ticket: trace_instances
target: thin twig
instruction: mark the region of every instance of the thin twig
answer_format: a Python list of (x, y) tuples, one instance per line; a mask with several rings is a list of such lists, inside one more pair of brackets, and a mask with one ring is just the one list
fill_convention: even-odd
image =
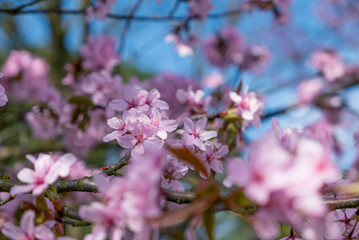
[(126, 34), (130, 27), (131, 23), (131, 18), (134, 17), (135, 12), (136, 12), (143, 2), (143, 0), (138, 0), (135, 5), (131, 11), (129, 15), (130, 18), (127, 19), (125, 23), (124, 27), (121, 33), (120, 42), (120, 47), (119, 52), (121, 53), (123, 51), (125, 44), (125, 38)]
[[(200, 18), (200, 16), (133, 16), (125, 15), (107, 14), (107, 18), (118, 20), (127, 20), (129, 19), (135, 21), (153, 21), (157, 22), (170, 21), (179, 21), (188, 20), (186, 21), (194, 20)], [(12, 9), (0, 9), (0, 13), (6, 13), (11, 15), (30, 14), (51, 14), (49, 13), (58, 14), (80, 14), (82, 15), (87, 13), (85, 9), (74, 10), (62, 9), (45, 9), (25, 10), (16, 12)], [(232, 10), (219, 13), (209, 14), (207, 18), (212, 19), (217, 19), (234, 15), (238, 15), (244, 11), (241, 9)]]

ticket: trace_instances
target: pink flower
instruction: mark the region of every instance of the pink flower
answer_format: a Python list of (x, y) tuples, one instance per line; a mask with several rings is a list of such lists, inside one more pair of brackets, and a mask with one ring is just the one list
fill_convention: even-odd
[(319, 94), (320, 94), (324, 87), (324, 85), (321, 78), (314, 78), (309, 80), (301, 82), (297, 89), (298, 93), (298, 98), (300, 103), (304, 105), (307, 105), (312, 103)]
[(122, 179), (114, 178), (108, 181), (102, 176), (95, 177), (95, 181), (99, 184), (100, 188), (101, 196), (105, 201), (102, 203), (94, 202), (88, 206), (81, 206), (79, 212), (80, 216), (96, 225), (92, 228), (92, 233), (86, 236), (84, 240), (94, 240), (92, 239), (105, 240), (107, 235), (112, 239), (121, 239), (127, 228), (136, 234), (144, 233), (150, 230), (148, 225), (146, 219), (155, 217), (159, 215), (160, 211), (158, 199), (159, 197), (159, 190), (160, 178), (165, 159), (164, 151), (154, 145), (146, 146), (145, 155), (132, 158)]
[(182, 89), (178, 89), (176, 93), (176, 96), (179, 102), (183, 104), (187, 104), (193, 111), (201, 113), (205, 113), (208, 106), (211, 100), (211, 96), (205, 97), (205, 94), (203, 90), (198, 90), (194, 92), (191, 87), (190, 85), (187, 90), (188, 91), (186, 91)]
[(260, 72), (265, 65), (269, 62), (271, 56), (269, 50), (264, 46), (250, 46), (246, 48), (244, 55), (244, 59), (242, 63), (240, 64), (240, 68), (243, 69), (251, 71), (255, 73)]
[(258, 98), (254, 92), (248, 92), (248, 86), (246, 86), (244, 92), (240, 94), (238, 94), (235, 92), (230, 92), (229, 95), (231, 99), (234, 103), (235, 108), (234, 110), (242, 117), (243, 121), (242, 126), (242, 130), (244, 130), (247, 126), (251, 124), (255, 126), (259, 126), (260, 124), (260, 119), (259, 115), (262, 108), (264, 104), (262, 100)]
[[(208, 176), (210, 176), (211, 170), (218, 173), (223, 173), (224, 169), (222, 158), (226, 155), (227, 155), (229, 151), (227, 147), (218, 143), (207, 142), (205, 145), (205, 151), (199, 155), (199, 157), (202, 161), (203, 162)], [(201, 177), (205, 179), (205, 177), (202, 172), (200, 172)]]
[(103, 204), (98, 202), (94, 202), (87, 206), (81, 206), (79, 210), (79, 214), (83, 219), (95, 224), (92, 230), (91, 234), (86, 235), (85, 240), (102, 240), (106, 239), (106, 236), (109, 235), (111, 239), (121, 239), (124, 233), (124, 215), (119, 213), (120, 210), (121, 212), (120, 205), (114, 202), (111, 202), (107, 204)]
[(0, 106), (4, 106), (8, 101), (8, 99), (5, 93), (5, 91), (4, 87), (0, 84)]
[(48, 154), (40, 154), (37, 159), (31, 155), (26, 156), (29, 161), (34, 164), (34, 170), (27, 168), (22, 169), (17, 175), (18, 179), (28, 185), (23, 185), (15, 186), (11, 189), (10, 193), (13, 195), (21, 193), (25, 193), (31, 191), (34, 196), (40, 195), (42, 193), (52, 184), (60, 177), (66, 177), (69, 175), (71, 166), (77, 159), (71, 154), (65, 154), (55, 161), (54, 157)]
[(202, 80), (202, 81), (201, 85), (206, 88), (210, 88), (213, 89), (217, 88), (224, 83), (224, 76), (217, 72), (216, 72), (214, 73), (213, 73), (204, 77)]
[(32, 210), (27, 210), (22, 216), (20, 222), (20, 227), (16, 226), (11, 223), (6, 223), (1, 230), (4, 235), (11, 239), (16, 240), (57, 240), (74, 240), (73, 238), (67, 237), (56, 237), (54, 233), (53, 233), (51, 229), (56, 222), (54, 221), (48, 221), (42, 224), (35, 227), (34, 220), (35, 222), (35, 212)]
[(166, 139), (167, 138), (167, 134), (168, 132), (172, 132), (176, 129), (178, 125), (176, 120), (169, 120), (165, 118), (161, 115), (159, 111), (153, 108), (151, 112), (150, 126), (152, 126), (157, 132), (157, 136), (162, 139)]
[(39, 101), (45, 102), (43, 98), (43, 93), (47, 91), (50, 87), (49, 67), (45, 60), (37, 57), (26, 51), (12, 51), (9, 56), (4, 65), (2, 70), (4, 75), (4, 85), (7, 90), (13, 93), (12, 97), (13, 96), (22, 101), (33, 99)]
[(204, 142), (207, 141), (212, 138), (217, 137), (217, 132), (215, 131), (206, 131), (205, 129), (207, 122), (207, 118), (203, 118), (199, 120), (195, 123), (190, 119), (188, 118), (184, 118), (184, 129), (183, 138), (182, 138), (185, 145), (191, 146), (193, 145), (197, 147), (202, 151), (206, 151), (205, 145)]
[(114, 129), (116, 129), (111, 133), (106, 135), (103, 139), (104, 142), (108, 142), (118, 138), (122, 136), (127, 130), (125, 123), (120, 119), (118, 117), (114, 117), (112, 118), (107, 120), (107, 125)]
[(204, 52), (208, 59), (211, 64), (219, 67), (223, 68), (233, 63), (237, 65), (241, 64), (244, 58), (244, 51), (245, 49), (242, 37), (233, 26), (228, 26), (222, 29), (216, 36), (212, 36), (206, 40), (203, 44)]
[(82, 66), (85, 69), (95, 71), (101, 70), (105, 69), (110, 71), (113, 67), (119, 63), (119, 55), (115, 52), (116, 43), (114, 37), (108, 37), (101, 35), (96, 37), (92, 36), (88, 36), (87, 44), (81, 46), (80, 51), (83, 59)]
[[(152, 102), (152, 100), (148, 99), (148, 92), (142, 89), (138, 86), (129, 86), (131, 85), (127, 86), (124, 92), (124, 99), (114, 100), (110, 102), (109, 107), (114, 110), (119, 111), (123, 111), (128, 110), (132, 108), (138, 108), (142, 110), (147, 110), (149, 106), (145, 105), (147, 100), (148, 101)], [(157, 99), (152, 99), (155, 100)]]
[(149, 92), (148, 93), (145, 103), (146, 104), (153, 108), (157, 108), (161, 110), (168, 110), (169, 108), (168, 104), (164, 101), (159, 99), (160, 98), (160, 94), (158, 90), (157, 89), (153, 89)]
[(184, 188), (178, 179), (180, 179), (185, 176), (188, 171), (188, 167), (184, 162), (179, 160), (173, 156), (169, 154), (166, 158), (166, 163), (163, 169), (161, 177), (161, 187), (166, 189), (171, 187), (173, 191), (185, 192)]
[(334, 81), (340, 78), (344, 75), (346, 71), (346, 67), (342, 60), (339, 57), (334, 51), (330, 50), (319, 50), (314, 53), (310, 61), (310, 62), (314, 67), (315, 68), (323, 74), (326, 79), (330, 82)]
[(112, 77), (109, 71), (103, 70), (99, 72), (94, 72), (84, 78), (81, 84), (81, 90), (85, 93), (91, 95), (91, 99), (94, 104), (99, 106), (106, 107), (109, 101), (115, 98), (117, 93), (121, 88), (122, 78), (118, 76)]
[(44, 139), (50, 139), (55, 137), (62, 132), (59, 124), (57, 120), (57, 115), (53, 113), (54, 112), (50, 109), (45, 108), (41, 109), (39, 106), (33, 106), (30, 113), (29, 111), (25, 116), (26, 120), (30, 126), (34, 135), (39, 138)]
[[(243, 187), (246, 196), (261, 206), (260, 210), (254, 215), (254, 225), (261, 238), (271, 239), (275, 237), (278, 232), (273, 227), (278, 222), (287, 222), (301, 235), (306, 239), (318, 239), (318, 237), (325, 229), (325, 220), (328, 210), (322, 203), (322, 196), (321, 192), (324, 185), (336, 181), (340, 178), (340, 172), (331, 160), (328, 149), (319, 142), (302, 134), (296, 134), (296, 131), (289, 132), (287, 136), (295, 136), (295, 144), (288, 144), (285, 135), (283, 135), (279, 126), (275, 121), (274, 129), (257, 141), (252, 143), (249, 150), (248, 162), (238, 159), (231, 160), (227, 166), (228, 176), (224, 181), (224, 185), (228, 187), (234, 185), (239, 187)], [(272, 226), (270, 229), (264, 231), (262, 224), (266, 222), (267, 227)], [(306, 224), (309, 220), (310, 224)]]
[(112, 3), (113, 4), (116, 3), (116, 0), (96, 0), (96, 7), (92, 6), (88, 7), (86, 11), (86, 21), (89, 22), (91, 21), (94, 16), (98, 19), (101, 20), (105, 20), (108, 13), (110, 12)]

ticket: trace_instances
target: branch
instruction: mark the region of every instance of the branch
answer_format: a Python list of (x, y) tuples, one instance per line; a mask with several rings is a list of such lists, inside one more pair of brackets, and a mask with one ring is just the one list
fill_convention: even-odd
[(324, 204), (328, 206), (329, 208), (333, 210), (337, 209), (354, 208), (358, 208), (359, 206), (359, 197), (353, 197), (351, 198), (347, 198), (329, 199), (324, 199)]
[[(122, 20), (145, 21), (154, 21), (158, 22), (167, 21), (175, 21), (192, 20), (199, 19), (201, 16), (137, 16), (125, 15), (107, 14), (107, 18), (118, 20)], [(30, 10), (14, 11), (14, 9), (0, 9), (0, 13), (6, 13), (11, 15), (30, 14), (66, 14), (83, 15), (87, 13), (85, 9), (76, 10), (60, 9), (40, 9)], [(209, 14), (206, 18), (212, 19), (216, 19), (225, 17), (233, 15), (238, 15), (244, 11), (241, 9), (232, 10), (219, 13)]]
[(121, 33), (120, 42), (120, 54), (123, 50), (125, 45), (125, 36), (130, 27), (131, 23), (131, 19), (130, 17), (133, 17), (138, 8), (140, 7), (143, 2), (143, 0), (138, 0), (137, 2), (129, 14), (129, 19), (126, 20), (125, 25)]
[(103, 173), (107, 175), (108, 176), (114, 175), (118, 175), (117, 171), (121, 169), (130, 162), (129, 161), (129, 160), (131, 156), (130, 152), (127, 152), (124, 157), (114, 164), (108, 167), (101, 168), (103, 169)]
[(163, 190), (164, 193), (166, 197), (167, 201), (169, 201), (174, 202), (178, 204), (191, 203), (195, 198), (195, 194), (190, 192), (178, 192), (166, 190)]

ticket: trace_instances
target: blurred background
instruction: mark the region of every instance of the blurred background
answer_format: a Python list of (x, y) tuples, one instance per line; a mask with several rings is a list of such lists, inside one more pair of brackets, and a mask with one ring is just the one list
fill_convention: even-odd
[[(314, 123), (323, 118), (323, 113), (315, 105), (293, 107), (298, 103), (297, 87), (301, 82), (318, 76), (317, 72), (308, 61), (317, 49), (329, 49), (335, 51), (346, 64), (356, 68), (359, 58), (358, 20), (359, 16), (359, 3), (355, 0), (313, 0), (309, 1), (295, 0), (290, 1), (287, 19), (284, 23), (278, 22), (273, 11), (264, 9), (255, 9), (234, 14), (222, 14), (237, 8), (245, 1), (235, 0), (212, 0), (214, 7), (209, 13), (214, 16), (201, 21), (190, 21), (189, 32), (203, 39), (216, 33), (225, 26), (232, 25), (242, 34), (247, 44), (262, 45), (268, 48), (271, 56), (268, 64), (258, 72), (242, 71), (234, 66), (223, 68), (212, 66), (207, 61), (199, 44), (191, 56), (181, 57), (174, 49), (173, 43), (166, 42), (165, 37), (171, 33), (188, 13), (188, 6), (185, 0), (146, 0), (142, 1), (128, 0), (117, 1), (111, 8), (111, 14), (120, 15), (148, 16), (148, 19), (120, 19), (108, 18), (104, 21), (93, 20), (88, 24), (82, 11), (93, 2), (89, 0), (44, 0), (9, 13), (6, 9), (13, 9), (34, 1), (16, 0), (0, 0), (0, 66), (2, 66), (12, 50), (26, 50), (47, 60), (50, 65), (51, 78), (55, 87), (62, 88), (61, 81), (66, 73), (63, 65), (76, 61), (79, 55), (80, 46), (84, 44), (89, 35), (106, 35), (116, 37), (116, 49), (120, 55), (121, 63), (116, 70), (123, 78), (128, 79), (133, 76), (145, 79), (164, 72), (185, 76), (199, 82), (208, 74), (218, 73), (223, 75), (227, 85), (234, 90), (241, 79), (252, 90), (263, 96), (265, 100), (264, 115), (269, 116), (264, 119), (260, 128), (249, 128), (245, 135), (249, 141), (257, 138), (269, 129), (272, 116), (278, 118), (283, 127), (300, 128)], [(21, 149), (2, 148), (0, 158), (5, 161), (14, 161), (25, 152), (37, 150), (38, 145), (49, 150), (62, 147), (55, 142), (36, 140), (29, 137), (30, 131), (26, 125), (18, 124), (8, 127), (8, 123), (22, 117), (29, 108), (17, 109), (18, 113), (15, 117), (8, 117), (6, 112), (16, 111), (8, 108), (0, 108), (1, 116), (0, 122), (1, 140), (0, 144), (7, 146), (18, 144)], [(338, 160), (343, 169), (349, 169), (356, 155), (352, 134), (359, 129), (359, 115), (358, 86), (353, 86), (340, 91), (339, 96), (345, 104), (340, 123), (334, 130), (335, 137), (342, 147)], [(247, 228), (228, 213), (216, 214), (219, 224), (216, 233), (216, 239), (232, 239), (234, 235), (239, 239), (251, 239), (251, 233), (240, 235)], [(113, 149), (103, 151), (99, 147), (89, 155), (89, 162), (96, 166), (96, 160), (105, 155), (110, 160)], [(45, 13), (42, 9), (59, 9), (71, 11), (67, 13)], [(156, 20), (150, 18), (170, 16), (169, 19)]]

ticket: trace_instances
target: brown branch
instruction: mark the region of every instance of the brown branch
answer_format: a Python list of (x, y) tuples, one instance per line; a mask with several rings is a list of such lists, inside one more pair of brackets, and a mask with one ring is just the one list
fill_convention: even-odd
[(359, 197), (353, 197), (351, 198), (347, 198), (329, 199), (324, 199), (324, 204), (328, 206), (329, 208), (333, 210), (337, 209), (354, 208), (358, 208), (359, 206)]
[(130, 152), (128, 152), (124, 157), (114, 164), (108, 167), (104, 167), (102, 172), (108, 176), (114, 175), (118, 175), (118, 170), (122, 169), (123, 167), (129, 163), (129, 160), (131, 156)]
[[(107, 18), (118, 20), (122, 20), (145, 21), (153, 21), (157, 22), (168, 21), (176, 21), (191, 20), (195, 20), (200, 18), (200, 16), (135, 16), (125, 15), (107, 14)], [(87, 13), (85, 9), (74, 10), (64, 9), (39, 9), (29, 10), (15, 11), (12, 9), (0, 9), (0, 13), (6, 13), (11, 15), (30, 14), (67, 14), (82, 15)], [(234, 15), (238, 15), (244, 11), (241, 9), (232, 10), (219, 13), (209, 14), (206, 18), (213, 19), (217, 19)]]

